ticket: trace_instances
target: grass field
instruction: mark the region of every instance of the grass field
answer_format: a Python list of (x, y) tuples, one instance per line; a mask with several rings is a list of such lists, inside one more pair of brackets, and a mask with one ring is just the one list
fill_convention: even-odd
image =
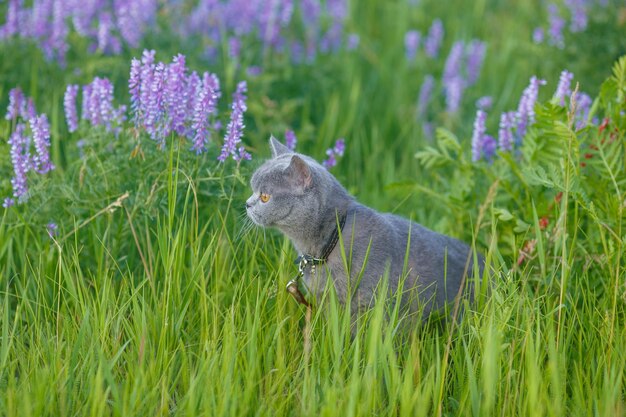
[[(106, 17), (91, 21), (93, 32), (77, 30), (78, 18), (67, 10), (93, 7), (53, 1), (0, 2), (0, 22), (10, 22), (14, 5), (49, 4), (68, 26), (67, 53), (61, 60), (48, 46), (63, 31), (11, 33), (5, 24), (0, 41), (0, 109), (10, 108), (9, 91), (18, 86), (49, 122), (51, 171), (47, 172), (41, 148), (42, 119), (21, 115), (0, 120), (0, 199), (13, 198), (0, 212), (0, 416), (302, 415), (311, 416), (622, 416), (626, 414), (626, 57), (626, 6), (618, 1), (517, 2), (513, 1), (351, 1), (341, 14), (341, 1), (322, 1), (320, 22), (312, 22), (305, 6), (316, 1), (295, 2), (291, 20), (281, 28), (286, 44), (309, 35), (319, 52), (306, 58), (297, 47), (288, 53), (255, 25), (249, 33), (243, 3), (233, 6), (231, 20), (217, 20), (215, 33), (192, 1), (141, 1), (145, 17), (153, 3), (153, 19), (131, 27), (139, 39), (133, 43), (119, 22), (119, 50), (101, 34)], [(296, 272), (294, 248), (278, 231), (251, 228), (243, 210), (253, 170), (269, 155), (267, 140), (271, 133), (282, 140), (289, 129), (298, 136), (297, 150), (321, 161), (338, 138), (345, 138), (346, 150), (331, 171), (359, 201), (381, 211), (391, 211), (468, 242), (485, 254), (491, 272), (474, 298), (462, 300), (463, 314), (456, 323), (426, 323), (405, 334), (382, 298), (359, 321), (358, 333), (351, 336), (349, 309), (335, 301), (331, 288), (323, 308), (315, 308), (307, 325), (304, 311), (283, 288)], [(170, 62), (177, 53), (185, 54), (188, 71), (215, 73), (222, 84), (217, 113), (205, 113), (209, 135), (200, 154), (190, 150), (192, 139), (169, 131), (160, 146), (151, 137), (149, 113), (135, 110), (129, 79), (132, 57), (140, 59), (144, 49), (156, 49), (156, 61)], [(79, 85), (78, 103), (86, 102), (82, 88), (97, 76), (111, 81), (114, 106), (126, 105), (125, 120), (99, 124), (85, 112), (111, 118), (115, 110), (86, 108), (75, 130), (68, 125), (64, 101), (67, 84)], [(242, 79), (248, 82), (242, 143), (253, 159), (217, 161), (232, 111), (233, 93)], [(513, 110), (518, 123), (520, 99), (532, 76), (544, 79), (527, 128), (516, 127), (511, 151), (500, 145), (500, 113)], [(484, 41), (485, 57), (473, 79), (468, 51), (455, 75), (450, 53), (459, 40), (469, 51), (471, 40)], [(486, 95), (493, 100), (485, 109), (486, 132), (499, 142), (496, 154), (476, 135), (477, 100)], [(445, 32), (437, 55), (431, 57), (424, 46), (434, 19), (440, 19)], [(564, 21), (562, 44), (549, 36), (555, 24), (549, 5), (554, 3)], [(562, 69), (572, 72), (573, 80), (563, 102), (555, 94)], [(457, 109), (450, 109), (450, 79), (465, 83)], [(419, 94), (429, 73), (435, 81), (430, 99), (420, 108)], [(21, 123), (33, 139), (21, 148), (13, 144)], [(572, 4), (587, 13), (584, 29), (574, 25)], [(412, 57), (406, 34), (419, 30), (421, 43)], [(25, 166), (28, 191), (20, 195), (14, 179)], [(340, 43), (327, 49), (323, 35), (338, 27)], [(93, 1), (110, 9), (117, 20), (117, 2)], [(32, 154), (21, 166), (14, 163), (27, 151)], [(200, 30), (190, 23), (189, 15), (198, 17)], [(583, 90), (591, 99), (583, 113)], [(537, 39), (536, 28), (543, 28), (544, 40)]]

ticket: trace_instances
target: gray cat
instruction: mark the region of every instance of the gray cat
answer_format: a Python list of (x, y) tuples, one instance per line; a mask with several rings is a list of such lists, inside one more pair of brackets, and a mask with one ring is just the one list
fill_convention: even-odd
[[(349, 296), (353, 313), (370, 305), (374, 293), (382, 278), (387, 277), (389, 290), (394, 291), (401, 285), (403, 303), (409, 306), (411, 312), (422, 311), (426, 318), (433, 309), (439, 309), (455, 298), (462, 282), (465, 271), (473, 272), (472, 255), (467, 245), (455, 239), (432, 231), (418, 224), (392, 214), (382, 214), (357, 202), (326, 169), (310, 157), (291, 151), (271, 136), (270, 143), (273, 157), (256, 170), (251, 179), (253, 194), (246, 202), (247, 215), (257, 225), (277, 228), (290, 238), (299, 255), (298, 261), (301, 273), (297, 284), (309, 297), (318, 298), (323, 294), (326, 282), (330, 278), (340, 301), (345, 303)], [(342, 240), (348, 268), (342, 257), (341, 245), (336, 242)]]

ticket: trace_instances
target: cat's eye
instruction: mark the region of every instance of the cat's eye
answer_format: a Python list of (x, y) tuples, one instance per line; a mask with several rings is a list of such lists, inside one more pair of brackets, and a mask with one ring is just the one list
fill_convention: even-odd
[(266, 203), (270, 200), (270, 195), (265, 193), (261, 193), (260, 196), (260, 198), (261, 202)]

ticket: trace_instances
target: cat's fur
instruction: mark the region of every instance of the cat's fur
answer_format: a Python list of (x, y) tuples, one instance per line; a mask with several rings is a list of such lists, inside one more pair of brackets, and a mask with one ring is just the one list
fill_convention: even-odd
[[(320, 256), (324, 246), (337, 227), (337, 219), (346, 216), (345, 225), (341, 231), (346, 257), (351, 255), (349, 273), (345, 268), (339, 243), (331, 252), (324, 266), (316, 268), (316, 276), (311, 276), (309, 271), (305, 271), (304, 282), (314, 295), (320, 296), (329, 276), (340, 299), (343, 303), (358, 283), (351, 303), (354, 309), (368, 306), (382, 277), (387, 276), (390, 290), (394, 291), (403, 278), (403, 291), (414, 296), (409, 303), (412, 311), (417, 311), (420, 304), (426, 317), (433, 308), (438, 309), (454, 299), (458, 292), (468, 260), (467, 272), (471, 274), (473, 257), (468, 246), (458, 240), (432, 231), (418, 224), (392, 214), (382, 214), (357, 202), (327, 170), (310, 157), (293, 152), (272, 137), (270, 143), (272, 158), (259, 167), (251, 179), (253, 194), (246, 202), (247, 215), (259, 226), (277, 228), (290, 238), (299, 254)], [(260, 193), (270, 194), (270, 199), (264, 204), (260, 199)], [(407, 245), (411, 244), (407, 256)]]

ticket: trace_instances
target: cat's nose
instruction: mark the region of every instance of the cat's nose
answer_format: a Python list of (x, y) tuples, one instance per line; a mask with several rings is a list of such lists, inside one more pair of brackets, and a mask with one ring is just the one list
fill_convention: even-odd
[(247, 209), (251, 207), (252, 205), (248, 202), (245, 203), (245, 208)]

